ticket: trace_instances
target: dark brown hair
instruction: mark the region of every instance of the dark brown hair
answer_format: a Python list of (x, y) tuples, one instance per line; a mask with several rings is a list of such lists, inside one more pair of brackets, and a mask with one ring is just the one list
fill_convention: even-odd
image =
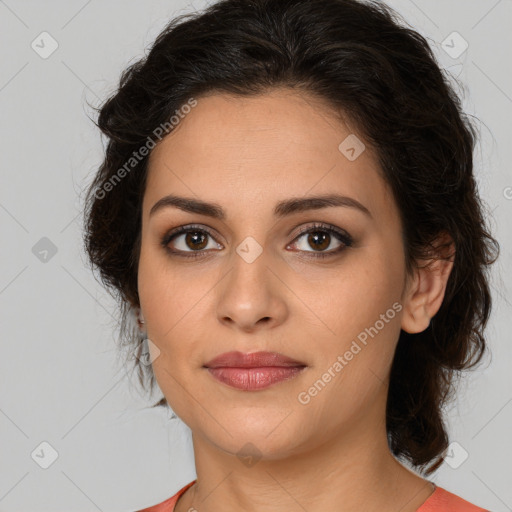
[[(100, 107), (97, 125), (108, 140), (104, 160), (86, 194), (84, 246), (93, 268), (99, 269), (101, 280), (119, 301), (121, 316), (121, 338), (139, 351), (142, 339), (136, 327), (129, 327), (129, 316), (138, 305), (137, 276), (141, 229), (141, 207), (147, 171), (147, 155), (132, 162), (129, 172), (125, 163), (155, 136), (155, 129), (168, 123), (170, 117), (191, 99), (218, 92), (246, 96), (262, 94), (276, 87), (287, 87), (313, 95), (350, 120), (366, 143), (376, 149), (382, 173), (400, 210), (408, 277), (422, 258), (429, 256), (439, 234), (448, 233), (455, 245), (454, 264), (440, 310), (425, 331), (414, 335), (401, 331), (391, 370), (386, 418), (389, 446), (393, 454), (429, 474), (440, 465), (449, 442), (442, 414), (444, 404), (453, 397), (456, 372), (476, 366), (487, 348), (483, 334), (491, 309), (488, 267), (499, 255), (499, 244), (488, 232), (473, 173), (473, 151), (478, 133), (463, 110), (446, 72), (441, 70), (425, 38), (412, 29), (389, 7), (378, 1), (335, 0), (221, 0), (200, 13), (185, 13), (173, 19), (157, 38), (147, 55), (124, 69), (117, 91)], [(151, 366), (145, 367), (135, 358), (141, 385), (149, 374), (152, 391), (155, 379)], [(122, 180), (112, 181), (123, 167)], [(166, 405), (165, 397), (155, 405)]]

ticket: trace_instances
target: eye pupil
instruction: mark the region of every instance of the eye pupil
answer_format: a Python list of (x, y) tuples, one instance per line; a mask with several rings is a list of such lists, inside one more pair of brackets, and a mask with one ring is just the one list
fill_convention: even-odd
[[(187, 232), (185, 241), (188, 247), (192, 249), (196, 249), (199, 250), (204, 248), (207, 244), (206, 240), (206, 236), (205, 234), (198, 231), (190, 231), (188, 232)], [(202, 238), (202, 243), (200, 242), (201, 246), (197, 245), (197, 240), (198, 238)], [(189, 242), (192, 242), (192, 245), (189, 245)]]
[[(315, 241), (311, 245), (312, 247), (316, 246), (317, 249), (322, 250), (328, 247), (330, 242), (330, 235), (325, 232), (324, 232), (319, 231), (310, 233), (308, 239), (309, 244), (313, 241)], [(321, 240), (320, 245), (317, 243), (320, 238)], [(326, 239), (327, 240), (327, 244), (325, 244)]]

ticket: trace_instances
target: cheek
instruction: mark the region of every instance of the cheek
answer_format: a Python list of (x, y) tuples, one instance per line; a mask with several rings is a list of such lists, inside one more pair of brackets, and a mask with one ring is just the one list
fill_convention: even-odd
[(297, 294), (307, 298), (306, 302), (308, 306), (325, 324), (331, 333), (344, 338), (374, 324), (401, 296), (403, 275), (400, 263), (392, 262), (394, 258), (377, 249), (368, 247), (353, 254), (350, 259), (345, 260), (339, 267), (313, 275), (302, 274), (295, 286), (301, 291)]
[(400, 331), (400, 312), (403, 307), (400, 303), (401, 287), (403, 276), (400, 261), (392, 251), (385, 251), (382, 247), (368, 246), (356, 254), (328, 276), (324, 273), (321, 279), (322, 287), (318, 287), (319, 278), (305, 281), (303, 276), (301, 296), (308, 297), (308, 309), (316, 314), (311, 316), (311, 321), (320, 325), (315, 337), (323, 346), (323, 356), (320, 356), (320, 366), (330, 368), (339, 356), (344, 356), (344, 373), (352, 386), (364, 386), (364, 379), (372, 374), (384, 378), (391, 363)]
[(208, 299), (207, 292), (215, 286), (215, 273), (210, 271), (205, 273), (186, 271), (168, 263), (159, 255), (141, 252), (138, 280), (140, 302), (145, 316), (148, 336), (161, 351), (153, 367), (158, 382), (167, 382), (166, 386), (172, 384), (173, 380), (167, 373), (177, 374), (186, 373), (201, 365), (199, 358), (202, 354), (200, 344), (202, 340), (209, 339), (209, 333), (202, 332), (206, 323), (201, 320), (207, 317)]
[(142, 248), (139, 262), (138, 273), (138, 288), (141, 305), (148, 325), (153, 329), (161, 330), (164, 324), (170, 324), (169, 328), (190, 308), (189, 303), (193, 301), (194, 283), (186, 280), (182, 272), (176, 271), (176, 268), (171, 266), (160, 248)]

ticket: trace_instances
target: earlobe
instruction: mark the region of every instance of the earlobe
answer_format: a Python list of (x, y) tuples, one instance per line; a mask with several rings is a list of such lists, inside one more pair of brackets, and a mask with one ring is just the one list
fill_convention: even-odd
[(453, 241), (446, 235), (439, 237), (436, 252), (432, 259), (419, 261), (421, 266), (416, 269), (414, 279), (411, 285), (403, 311), (401, 327), (406, 333), (419, 333), (428, 328), (431, 320), (439, 310), (443, 301), (449, 276), (453, 267)]
[(136, 310), (137, 324), (138, 322), (139, 330), (141, 330), (141, 332), (144, 328), (145, 320), (142, 311), (140, 307), (137, 307)]

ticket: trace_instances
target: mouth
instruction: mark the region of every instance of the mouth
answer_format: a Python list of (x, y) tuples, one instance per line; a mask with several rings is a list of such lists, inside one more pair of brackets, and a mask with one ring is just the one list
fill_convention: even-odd
[(306, 364), (275, 352), (259, 352), (247, 354), (239, 352), (229, 352), (218, 356), (204, 365), (210, 375), (217, 380), (233, 388), (246, 391), (254, 391), (264, 389), (280, 382), (289, 380), (297, 376), (307, 368)]

